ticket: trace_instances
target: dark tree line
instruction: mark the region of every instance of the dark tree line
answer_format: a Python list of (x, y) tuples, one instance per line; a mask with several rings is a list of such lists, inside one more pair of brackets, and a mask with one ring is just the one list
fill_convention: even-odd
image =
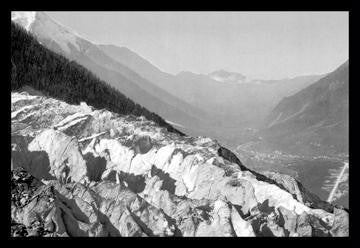
[(30, 86), (50, 96), (64, 101), (71, 104), (78, 104), (82, 101), (98, 109), (104, 108), (116, 113), (139, 116), (142, 115), (155, 122), (162, 127), (166, 127), (168, 131), (183, 134), (167, 123), (163, 118), (139, 105), (103, 81), (97, 78), (94, 74), (75, 62), (69, 60), (62, 56), (51, 51), (39, 43), (33, 36), (20, 26), (12, 22), (11, 25), (11, 90), (16, 90), (26, 85)]

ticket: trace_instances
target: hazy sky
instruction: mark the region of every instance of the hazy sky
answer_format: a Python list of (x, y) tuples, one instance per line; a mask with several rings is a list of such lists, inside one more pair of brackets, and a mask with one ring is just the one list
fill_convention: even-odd
[(308, 74), (317, 74), (330, 72), (348, 59), (349, 53), (348, 39), (349, 33), (348, 12), (47, 12), (52, 18), (69, 27), (85, 38), (96, 43), (105, 44), (111, 44), (127, 47), (148, 60), (163, 71), (175, 74), (181, 71), (189, 71), (206, 74), (221, 69), (238, 72), (258, 78), (282, 78)]

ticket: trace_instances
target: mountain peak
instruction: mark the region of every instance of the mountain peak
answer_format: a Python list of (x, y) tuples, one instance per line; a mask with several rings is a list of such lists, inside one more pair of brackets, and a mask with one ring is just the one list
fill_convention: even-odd
[(30, 27), (35, 20), (36, 18), (36, 12), (20, 11), (14, 11), (12, 12), (11, 13), (11, 20), (16, 22), (20, 24), (22, 26), (28, 31), (30, 30)]
[(13, 21), (23, 27), (29, 32), (34, 33), (37, 37), (41, 37), (40, 41), (51, 41), (58, 45), (61, 49), (63, 51), (70, 54), (73, 48), (80, 50), (79, 45), (77, 41), (81, 36), (71, 29), (59, 23), (43, 12), (12, 12), (12, 21)]

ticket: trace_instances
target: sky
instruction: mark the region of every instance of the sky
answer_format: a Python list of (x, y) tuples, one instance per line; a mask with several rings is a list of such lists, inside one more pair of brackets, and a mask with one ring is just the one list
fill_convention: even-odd
[(260, 79), (274, 79), (289, 78), (302, 75), (319, 74), (328, 73), (335, 69), (348, 59), (349, 53), (349, 31), (348, 12), (45, 12), (60, 23), (72, 29), (85, 38), (97, 44), (110, 44), (127, 47), (149, 61), (163, 71), (174, 74), (184, 71), (189, 71), (201, 74), (207, 74), (220, 69), (241, 73), (248, 76)]

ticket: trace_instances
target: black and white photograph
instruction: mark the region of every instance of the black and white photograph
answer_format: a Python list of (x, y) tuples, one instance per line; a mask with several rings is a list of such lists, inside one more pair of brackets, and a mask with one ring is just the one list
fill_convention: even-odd
[(11, 11), (9, 78), (11, 89), (11, 157), (10, 183), (11, 221), (9, 235), (15, 239), (35, 237), (46, 239), (57, 237), (336, 237), (349, 237), (349, 123), (349, 11), (20, 11)]

